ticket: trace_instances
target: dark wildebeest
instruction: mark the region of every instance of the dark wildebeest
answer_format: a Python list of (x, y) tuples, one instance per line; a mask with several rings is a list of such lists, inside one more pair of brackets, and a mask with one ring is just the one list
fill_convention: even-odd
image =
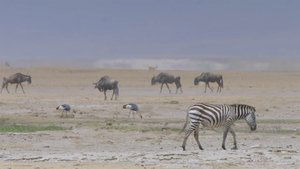
[(207, 88), (207, 87), (212, 91), (214, 90), (209, 86), (209, 82), (215, 82), (219, 85), (218, 86), (217, 92), (221, 92), (221, 88), (223, 88), (223, 79), (222, 75), (218, 74), (214, 74), (209, 72), (203, 72), (205, 73), (201, 73), (201, 75), (195, 78), (194, 81), (194, 85), (198, 85), (200, 81), (205, 83), (205, 93)]
[(118, 81), (110, 78), (109, 76), (104, 76), (96, 83), (94, 83), (95, 87), (96, 88), (101, 92), (103, 91), (104, 92), (105, 100), (107, 99), (106, 95), (106, 91), (109, 90), (113, 90), (113, 93), (111, 99), (112, 101), (114, 94), (115, 96), (115, 100), (117, 100), (117, 95), (118, 97), (119, 93)]
[(8, 89), (8, 85), (9, 83), (12, 84), (17, 84), (16, 87), (15, 92), (17, 92), (17, 89), (20, 84), (21, 87), (24, 94), (25, 92), (23, 88), (22, 83), (27, 81), (29, 85), (30, 83), (31, 85), (31, 76), (22, 74), (23, 73), (17, 73), (7, 78), (5, 77), (4, 76), (3, 80), (1, 92), (2, 94), (2, 91), (5, 87), (8, 93), (9, 93)]
[(176, 92), (177, 94), (179, 87), (182, 94), (183, 90), (182, 92), (182, 86), (180, 80), (180, 76), (179, 76), (175, 78), (174, 76), (167, 73), (160, 72), (157, 76), (153, 76), (151, 82), (152, 85), (155, 85), (157, 83), (161, 83), (160, 94), (162, 91), (163, 86), (165, 83), (169, 91), (170, 94), (171, 92), (171, 91), (168, 85), (169, 82), (171, 84), (175, 82), (176, 88)]

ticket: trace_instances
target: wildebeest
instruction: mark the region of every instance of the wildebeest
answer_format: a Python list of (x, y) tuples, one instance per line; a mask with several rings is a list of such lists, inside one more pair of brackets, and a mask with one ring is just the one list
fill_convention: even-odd
[(109, 90), (113, 90), (113, 93), (111, 99), (112, 101), (114, 94), (115, 96), (115, 100), (117, 100), (117, 96), (119, 96), (119, 92), (118, 81), (110, 78), (109, 76), (104, 76), (96, 83), (94, 83), (96, 89), (97, 88), (100, 92), (104, 92), (104, 97), (105, 101), (107, 99), (106, 95), (106, 91)]
[(162, 91), (163, 86), (165, 83), (169, 91), (170, 94), (171, 92), (171, 91), (168, 85), (169, 82), (171, 84), (175, 82), (176, 88), (176, 92), (177, 94), (179, 88), (182, 94), (183, 90), (182, 92), (182, 86), (180, 80), (180, 76), (176, 77), (173, 76), (173, 75), (166, 73), (162, 72), (157, 75), (158, 76), (153, 76), (151, 80), (151, 84), (154, 85), (157, 83), (161, 83), (160, 94)]
[(218, 74), (216, 74), (208, 72), (203, 72), (205, 73), (201, 73), (201, 75), (196, 77), (194, 80), (194, 85), (198, 85), (200, 81), (205, 83), (205, 93), (207, 88), (207, 87), (212, 91), (214, 90), (209, 86), (209, 82), (215, 82), (219, 85), (218, 86), (217, 92), (221, 92), (221, 88), (223, 88), (223, 79), (222, 75)]
[(25, 92), (23, 88), (22, 83), (27, 81), (29, 85), (30, 83), (31, 85), (31, 76), (22, 74), (23, 73), (18, 73), (14, 74), (7, 78), (5, 76), (3, 79), (2, 88), (0, 93), (2, 93), (2, 91), (5, 87), (8, 93), (9, 93), (8, 89), (8, 85), (9, 83), (12, 84), (17, 84), (15, 90), (16, 93), (17, 91), (17, 89), (20, 84), (21, 87), (24, 94)]

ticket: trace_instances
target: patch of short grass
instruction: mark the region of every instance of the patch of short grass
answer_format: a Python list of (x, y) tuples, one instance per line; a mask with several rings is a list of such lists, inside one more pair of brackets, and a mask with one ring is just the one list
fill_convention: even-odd
[(5, 124), (7, 125), (1, 125), (0, 128), (0, 132), (4, 133), (7, 132), (24, 133), (30, 132), (45, 131), (54, 131), (65, 130), (65, 128), (59, 126), (51, 125), (46, 126), (38, 125), (27, 125), (15, 124), (9, 125)]

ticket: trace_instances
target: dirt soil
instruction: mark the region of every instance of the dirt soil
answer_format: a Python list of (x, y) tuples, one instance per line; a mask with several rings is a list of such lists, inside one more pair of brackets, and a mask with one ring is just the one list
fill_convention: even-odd
[[(204, 84), (193, 86), (193, 79), (202, 72), (182, 71), (168, 71), (173, 74), (182, 76), (183, 94), (175, 94), (175, 85), (170, 85), (172, 91), (170, 95), (165, 87), (163, 93), (159, 94), (159, 85), (150, 86), (150, 78), (159, 71), (152, 72), (144, 70), (107, 70), (47, 68), (28, 68), (26, 69), (1, 69), (0, 78), (18, 72), (23, 72), (32, 76), (32, 85), (23, 84), (26, 94), (20, 91), (14, 93), (15, 85), (9, 85), (10, 95), (4, 91), (0, 96), (0, 125), (16, 124), (29, 125), (53, 125), (65, 128), (61, 131), (42, 131), (30, 133), (20, 133), (4, 132), (0, 133), (0, 168), (13, 169), (76, 168), (80, 169), (103, 168), (197, 168), (270, 168), (274, 169), (289, 168), (300, 168), (300, 72), (223, 72), (224, 82), (224, 88), (222, 93), (208, 92), (204, 94)], [(197, 102), (220, 103), (242, 103), (256, 106), (258, 127), (256, 132), (251, 132), (245, 121), (238, 121), (233, 127), (237, 134), (238, 150), (231, 150), (232, 144), (232, 138), (229, 134), (226, 146), (228, 150), (221, 150), (222, 134), (222, 129), (210, 130), (204, 129), (200, 130), (200, 141), (204, 149), (203, 151), (199, 150), (193, 137), (188, 138), (187, 151), (182, 151), (183, 134), (179, 132), (184, 123), (187, 107)], [(104, 100), (104, 95), (94, 88), (93, 83), (100, 79), (103, 75), (108, 75), (118, 80), (120, 87), (120, 96), (118, 100)], [(123, 110), (122, 105), (130, 102), (137, 103), (140, 107), (144, 119), (134, 118), (128, 118), (128, 110)], [(67, 118), (61, 118), (60, 113), (54, 108), (63, 103), (71, 105), (72, 111)], [(217, 89), (216, 84), (212, 84), (213, 88)], [(112, 96), (110, 91), (107, 96)]]

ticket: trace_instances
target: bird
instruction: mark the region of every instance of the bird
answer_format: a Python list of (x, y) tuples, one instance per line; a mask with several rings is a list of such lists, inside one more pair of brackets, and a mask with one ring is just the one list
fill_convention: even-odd
[(142, 116), (140, 112), (139, 111), (138, 105), (134, 103), (129, 103), (124, 105), (123, 104), (123, 109), (129, 109), (130, 111), (129, 110), (129, 114), (128, 118), (130, 118), (131, 113), (133, 117), (134, 119), (134, 114), (137, 113), (138, 113), (141, 119), (142, 119)]
[(71, 108), (68, 104), (63, 104), (61, 105), (60, 105), (55, 109), (63, 111), (62, 112), (61, 118), (62, 116), (63, 118), (63, 113), (65, 112), (67, 118), (67, 112), (70, 112)]

